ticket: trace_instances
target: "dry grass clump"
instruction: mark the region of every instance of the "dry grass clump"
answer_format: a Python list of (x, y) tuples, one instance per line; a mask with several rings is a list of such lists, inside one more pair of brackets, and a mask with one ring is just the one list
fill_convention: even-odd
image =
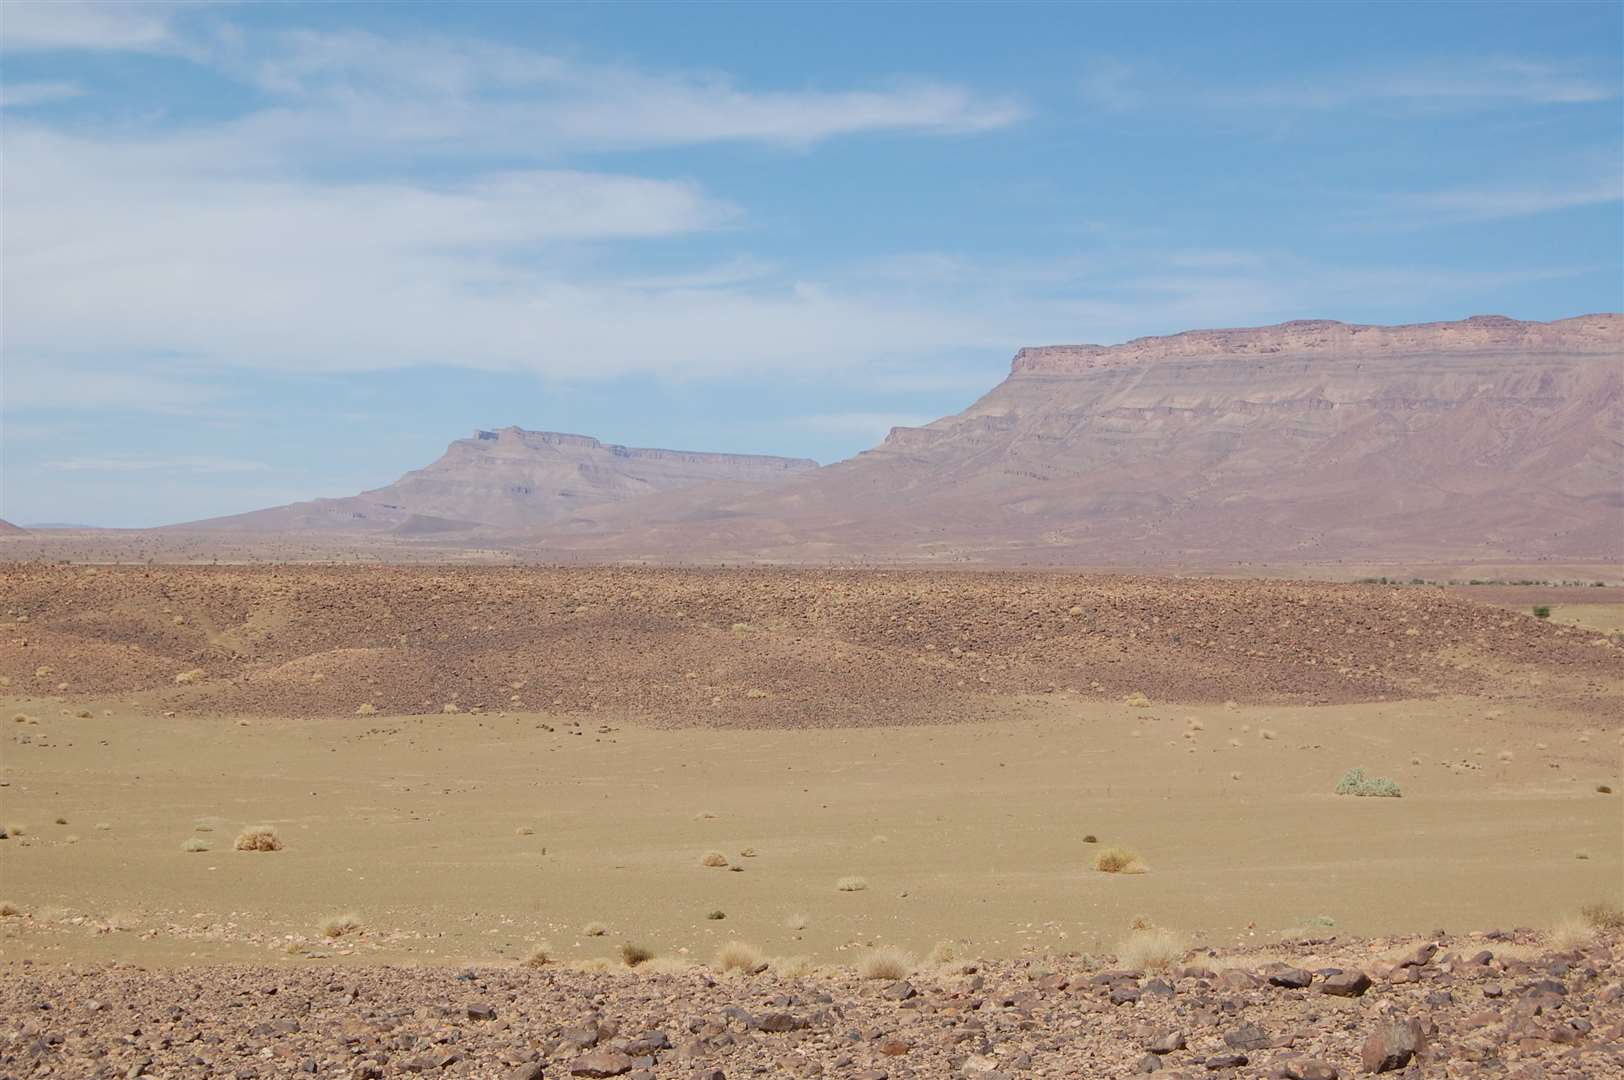
[(1586, 924), (1597, 930), (1610, 931), (1624, 930), (1624, 909), (1619, 903), (1611, 901), (1598, 901), (1581, 906), (1580, 916)]
[(1148, 708), (1152, 704), (1149, 698), (1141, 692), (1136, 691), (1123, 699), (1125, 704), (1131, 707), (1140, 708)]
[(836, 891), (849, 892), (857, 892), (866, 890), (868, 886), (867, 880), (859, 876), (848, 876), (838, 879), (835, 885)]
[(524, 966), (533, 967), (543, 967), (553, 960), (553, 948), (550, 942), (542, 941), (533, 945), (522, 962)]
[(958, 947), (954, 942), (947, 940), (941, 940), (936, 943), (927, 955), (927, 962), (933, 965), (945, 965), (954, 963), (960, 959), (960, 953)]
[(781, 977), (788, 978), (806, 978), (815, 973), (816, 968), (810, 958), (802, 955), (775, 958), (770, 962), (771, 969)]
[(1120, 965), (1130, 970), (1144, 972), (1165, 970), (1183, 957), (1188, 947), (1184, 937), (1166, 928), (1150, 927), (1142, 929), (1137, 929), (1119, 944), (1116, 951)]
[(586, 924), (581, 931), (584, 936), (591, 937), (602, 937), (608, 935), (608, 929), (606, 925), (600, 922), (594, 921)]
[(1547, 941), (1554, 950), (1565, 952), (1587, 947), (1595, 938), (1595, 929), (1587, 920), (1578, 916), (1569, 916), (1557, 921), (1547, 933)]
[(800, 931), (806, 929), (810, 924), (810, 920), (808, 916), (802, 913), (793, 913), (784, 919), (784, 925), (786, 929), (793, 931)]
[(443, 715), (454, 715), (460, 712), (459, 707), (453, 703), (448, 703), (443, 705), (441, 711)]
[(704, 853), (699, 860), (701, 866), (712, 868), (725, 868), (729, 866), (729, 860), (723, 852), (715, 850), (711, 850)]
[(1094, 870), (1105, 873), (1140, 874), (1147, 872), (1148, 868), (1136, 853), (1129, 849), (1118, 847), (1109, 847), (1098, 852), (1094, 860)]
[(858, 977), (866, 980), (879, 979), (896, 980), (904, 978), (914, 970), (916, 962), (912, 954), (896, 946), (881, 946), (870, 950), (859, 959), (857, 966)]
[(1339, 781), (1335, 789), (1336, 794), (1363, 797), (1401, 797), (1402, 792), (1399, 786), (1393, 780), (1383, 777), (1367, 777), (1361, 767), (1355, 767), (1348, 770)]
[(362, 703), (355, 710), (356, 715), (368, 716), (375, 715), (377, 711), (376, 707), (370, 703)]
[(1502, 749), (1497, 756), (1499, 761), (1506, 763), (1511, 762), (1514, 758), (1513, 752), (1508, 749)]
[(37, 718), (20, 712), (13, 714), (12, 719), (14, 723), (23, 724), (38, 724)]
[(199, 668), (181, 672), (175, 675), (173, 680), (176, 685), (192, 685), (204, 679), (206, 672)]
[(197, 837), (192, 837), (185, 841), (181, 846), (182, 851), (188, 853), (202, 853), (210, 850), (208, 843), (202, 839)]
[(353, 933), (359, 933), (364, 927), (358, 915), (352, 912), (348, 912), (328, 918), (322, 923), (320, 928), (322, 936), (331, 939), (337, 939)]
[(533, 835), (535, 831), (533, 827), (527, 826), (520, 826), (515, 829), (515, 835), (522, 836), (526, 836)]
[(748, 974), (754, 974), (765, 969), (767, 965), (766, 957), (760, 949), (753, 945), (736, 940), (725, 943), (718, 952), (715, 961), (716, 968), (723, 972), (739, 971)]
[(237, 837), (234, 844), (235, 850), (251, 852), (269, 852), (281, 850), (283, 845), (275, 828), (267, 824), (245, 828)]
[(0, 902), (0, 917), (19, 917), (24, 914), (23, 910), (15, 904), (8, 902)]
[(714, 909), (707, 912), (705, 918), (710, 921), (721, 921), (726, 919), (726, 912), (720, 909)]
[(635, 968), (655, 958), (656, 954), (653, 950), (645, 946), (630, 942), (621, 944), (620, 953), (622, 961), (628, 968)]
[(1260, 738), (1266, 741), (1272, 741), (1277, 738), (1277, 734), (1273, 729), (1260, 729), (1258, 733)]

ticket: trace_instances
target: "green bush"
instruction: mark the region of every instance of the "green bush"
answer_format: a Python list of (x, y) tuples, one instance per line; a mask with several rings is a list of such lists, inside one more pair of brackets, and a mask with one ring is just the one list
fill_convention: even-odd
[(1365, 797), (1401, 797), (1402, 793), (1400, 787), (1392, 779), (1381, 777), (1366, 777), (1362, 768), (1355, 767), (1348, 770), (1340, 780), (1335, 790), (1337, 795), (1351, 795)]

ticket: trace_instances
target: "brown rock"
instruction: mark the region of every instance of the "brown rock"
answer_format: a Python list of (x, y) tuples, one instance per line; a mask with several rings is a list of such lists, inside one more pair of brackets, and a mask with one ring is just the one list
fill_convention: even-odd
[(1344, 971), (1327, 977), (1320, 986), (1320, 991), (1325, 994), (1344, 997), (1360, 997), (1371, 987), (1371, 980), (1361, 971)]
[(1291, 1059), (1281, 1065), (1276, 1074), (1284, 1080), (1338, 1080), (1339, 1074), (1335, 1067), (1317, 1059)]
[(1361, 1049), (1361, 1062), (1366, 1072), (1381, 1073), (1405, 1067), (1427, 1044), (1420, 1021), (1407, 1017), (1386, 1020), (1368, 1037)]
[(1153, 1055), (1163, 1055), (1185, 1049), (1187, 1044), (1185, 1035), (1181, 1032), (1176, 1030), (1170, 1030), (1156, 1037), (1148, 1044), (1147, 1048)]
[(569, 1065), (570, 1075), (591, 1078), (602, 1078), (618, 1076), (631, 1071), (633, 1064), (632, 1058), (623, 1053), (607, 1049), (597, 1049), (574, 1059)]

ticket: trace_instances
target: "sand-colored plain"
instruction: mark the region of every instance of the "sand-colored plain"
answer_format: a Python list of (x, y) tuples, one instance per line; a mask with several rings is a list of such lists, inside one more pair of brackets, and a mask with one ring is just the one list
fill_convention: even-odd
[[(665, 730), (537, 713), (319, 719), (165, 717), (150, 700), (7, 698), (0, 820), (26, 831), (0, 844), (0, 897), (27, 913), (0, 921), (7, 958), (303, 962), (310, 955), (442, 964), (519, 958), (533, 941), (550, 939), (564, 960), (611, 956), (627, 940), (704, 961), (726, 940), (741, 937), (770, 953), (838, 963), (875, 941), (923, 951), (948, 938), (987, 956), (1111, 948), (1138, 915), (1217, 944), (1265, 943), (1306, 924), (1316, 933), (1367, 934), (1545, 925), (1589, 900), (1617, 896), (1624, 877), (1624, 798), (1595, 788), (1621, 789), (1619, 731), (1586, 717), (1462, 698), (1320, 706), (1129, 706), (1060, 692), (1007, 699), (997, 720), (960, 725), (818, 730)], [(1402, 799), (1338, 797), (1331, 792), (1344, 769), (1357, 765), (1401, 783)], [(1085, 834), (1140, 852), (1150, 872), (1132, 876), (1095, 873)], [(272, 823), (287, 845), (273, 854), (229, 850), (240, 827)], [(341, 911), (359, 914), (366, 932), (325, 943), (319, 923)], [(742, 872), (700, 866), (708, 849), (722, 850)], [(863, 876), (866, 891), (838, 892), (837, 878)], [(579, 932), (591, 920), (608, 926), (603, 938)], [(182, 852), (191, 837), (213, 850)]]

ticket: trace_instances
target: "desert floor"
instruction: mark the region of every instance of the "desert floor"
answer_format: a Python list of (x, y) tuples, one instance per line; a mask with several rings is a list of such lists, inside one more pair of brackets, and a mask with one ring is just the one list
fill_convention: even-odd
[[(29, 915), (0, 922), (8, 957), (295, 962), (304, 953), (432, 963), (499, 962), (547, 939), (566, 960), (613, 956), (629, 940), (665, 955), (707, 959), (722, 941), (741, 937), (772, 953), (835, 963), (879, 942), (923, 952), (944, 939), (980, 955), (1109, 950), (1137, 916), (1220, 945), (1267, 942), (1305, 929), (1355, 935), (1546, 925), (1585, 902), (1616, 896), (1624, 873), (1620, 796), (1620, 736), (1592, 718), (1573, 723), (1530, 706), (1492, 708), (1465, 698), (1333, 706), (1125, 706), (1059, 693), (1010, 700), (1003, 720), (946, 726), (820, 730), (659, 730), (531, 713), (310, 719), (167, 717), (119, 701), (91, 702), (83, 719), (50, 700), (8, 698), (6, 711), (38, 721), (10, 724), (0, 801), (12, 838), (0, 844), (4, 899)], [(1351, 765), (1400, 782), (1400, 799), (1337, 797), (1332, 789)], [(1111, 844), (1132, 848), (1150, 868), (1141, 875), (1106, 875), (1090, 868), (1094, 853)], [(239, 829), (272, 824), (286, 845), (276, 853), (232, 850)], [(328, 915), (357, 913), (367, 930), (328, 944), (318, 930)], [(700, 865), (709, 850), (721, 851), (738, 871)], [(863, 892), (836, 890), (845, 876), (865, 878)], [(582, 934), (589, 922), (605, 923), (607, 936)]]

